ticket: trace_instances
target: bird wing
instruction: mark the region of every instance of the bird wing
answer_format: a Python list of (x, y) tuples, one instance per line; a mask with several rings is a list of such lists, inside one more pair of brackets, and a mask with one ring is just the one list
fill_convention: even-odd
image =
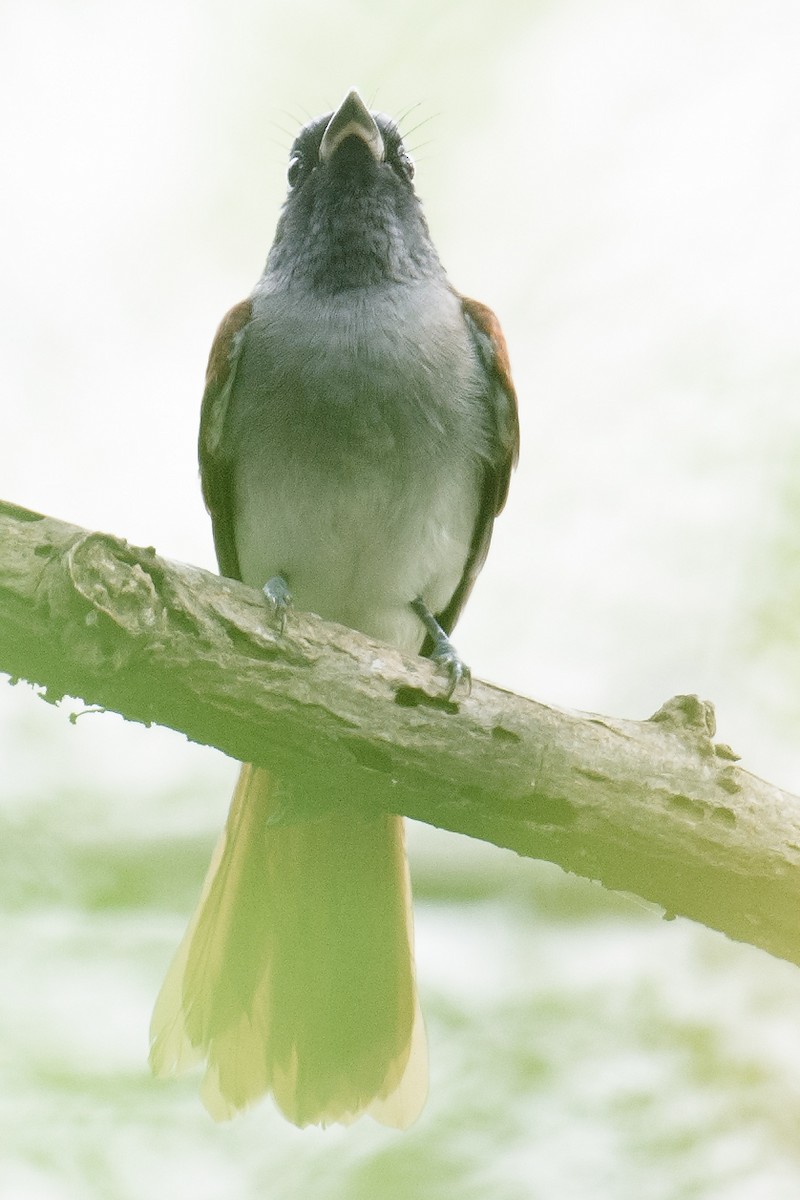
[[(447, 633), (452, 630), (488, 553), (494, 519), (504, 507), (511, 471), (518, 458), (519, 432), (516, 394), (511, 377), (507, 346), (497, 316), (486, 304), (461, 296), (464, 317), (486, 375), (484, 399), (491, 450), (484, 462), (480, 506), (470, 549), (462, 577), (446, 608), (435, 616)], [(204, 498), (211, 517), (220, 572), (227, 577), (241, 578), (234, 533), (231, 463), (223, 452), (223, 432), (237, 368), (252, 311), (250, 299), (233, 306), (220, 324), (210, 352), (202, 404), (199, 444), (200, 473)]]
[(251, 300), (245, 300), (234, 306), (223, 319), (214, 338), (209, 358), (202, 404), (198, 450), (203, 497), (212, 519), (213, 533), (220, 572), (230, 578), (241, 578), (234, 532), (231, 461), (223, 452), (223, 433), (238, 362), (252, 313)]
[[(437, 615), (438, 622), (446, 632), (450, 632), (455, 624), (487, 556), (494, 520), (505, 504), (511, 472), (517, 461), (519, 450), (519, 424), (516, 392), (511, 377), (507, 345), (496, 314), (487, 306), (473, 299), (461, 297), (462, 309), (479, 358), (487, 375), (484, 399), (491, 451), (484, 461), (480, 506), (469, 553), (461, 579), (447, 607)], [(426, 645), (421, 652), (426, 653), (431, 648)]]

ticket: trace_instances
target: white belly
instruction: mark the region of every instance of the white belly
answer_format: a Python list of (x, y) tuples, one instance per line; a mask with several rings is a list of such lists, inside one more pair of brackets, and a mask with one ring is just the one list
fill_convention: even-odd
[(408, 604), (419, 595), (433, 612), (443, 611), (460, 581), (469, 551), (477, 514), (478, 481), (462, 477), (421, 480), (401, 490), (391, 478), (387, 482), (372, 470), (344, 487), (315, 476), (307, 463), (283, 464), (279, 477), (259, 469), (255, 458), (242, 478), (244, 502), (237, 517), (237, 547), (243, 580), (258, 587), (277, 573), (288, 579), (296, 606), (389, 642), (409, 652), (417, 652), (423, 640), (423, 629)]
[(482, 388), (486, 386), (464, 324), (459, 301), (450, 293), (422, 293), (398, 302), (398, 288), (366, 292), (359, 304), (349, 296), (345, 308), (299, 300), (293, 310), (287, 298), (260, 297), (237, 371), (233, 440), (237, 443), (234, 500), (237, 553), (243, 580), (258, 587), (278, 573), (287, 579), (297, 607), (347, 625), (413, 653), (423, 643), (423, 630), (408, 604), (420, 595), (434, 614), (445, 609), (460, 581), (470, 549), (478, 513), (485, 438)]

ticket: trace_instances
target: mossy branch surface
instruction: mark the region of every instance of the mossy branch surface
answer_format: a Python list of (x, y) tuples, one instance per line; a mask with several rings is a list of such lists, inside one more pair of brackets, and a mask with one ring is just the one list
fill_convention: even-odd
[(443, 680), (432, 665), (308, 614), (291, 613), (282, 632), (274, 627), (260, 592), (192, 566), (171, 562), (108, 534), (93, 532), (8, 504), (0, 505), (0, 670), (44, 688), (49, 701), (72, 695), (138, 722), (163, 724), (236, 758), (261, 764), (289, 782), (281, 821), (313, 819), (321, 804), (378, 807), (497, 844), (659, 904), (669, 916), (680, 914), (800, 965), (800, 799), (745, 772), (730, 749), (716, 742), (713, 707), (694, 696), (675, 696), (648, 720), (626, 720), (554, 709), (480, 681), (448, 701)]

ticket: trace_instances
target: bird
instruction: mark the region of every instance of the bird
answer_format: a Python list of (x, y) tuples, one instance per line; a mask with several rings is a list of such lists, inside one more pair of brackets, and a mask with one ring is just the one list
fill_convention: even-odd
[[(263, 590), (267, 608), (282, 630), (292, 609), (313, 612), (405, 651), (434, 659), (448, 695), (469, 687), (469, 672), (449, 637), (486, 557), (495, 518), (504, 506), (519, 447), (518, 410), (506, 343), (494, 311), (454, 289), (435, 250), (414, 182), (414, 165), (395, 120), (370, 110), (354, 88), (336, 109), (304, 125), (290, 148), (288, 190), (264, 270), (250, 296), (225, 315), (210, 350), (199, 432), (200, 475), (221, 574)], [(402, 816), (320, 808), (317, 817), (284, 823), (274, 817), (291, 783), (254, 764), (244, 764), (194, 915), (163, 982), (152, 1016), (150, 1062), (156, 1076), (176, 1074), (201, 1061), (206, 1066), (200, 1097), (213, 1118), (226, 1121), (270, 1093), (287, 1119), (300, 1127), (351, 1122), (365, 1114), (388, 1126), (405, 1129), (419, 1116), (427, 1096), (427, 1048), (414, 971), (411, 895)]]

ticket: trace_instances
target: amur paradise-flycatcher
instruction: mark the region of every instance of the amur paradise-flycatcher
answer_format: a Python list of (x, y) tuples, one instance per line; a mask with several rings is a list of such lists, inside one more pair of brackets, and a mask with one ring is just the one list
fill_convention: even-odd
[[(414, 168), (395, 121), (368, 109), (353, 90), (336, 110), (303, 127), (291, 148), (286, 200), (263, 274), (250, 296), (225, 316), (211, 349), (198, 443), (202, 484), (222, 574), (260, 588), (278, 619), (293, 605), (441, 663), (452, 689), (468, 673), (448, 638), (487, 554), (495, 517), (503, 506), (519, 443), (517, 409), (505, 342), (493, 311), (453, 289), (435, 251), (413, 182)], [(277, 786), (267, 769), (243, 764), (227, 821), (191, 923), (164, 982), (153, 1016), (151, 1061), (156, 1074), (170, 1074), (205, 1059), (204, 1103), (215, 1118), (226, 1119), (268, 1093), (295, 1124), (347, 1122), (366, 1112), (382, 1123), (404, 1128), (418, 1116), (427, 1092), (427, 1055), (413, 967), (411, 898), (402, 817), (321, 810), (320, 818), (272, 824)]]

